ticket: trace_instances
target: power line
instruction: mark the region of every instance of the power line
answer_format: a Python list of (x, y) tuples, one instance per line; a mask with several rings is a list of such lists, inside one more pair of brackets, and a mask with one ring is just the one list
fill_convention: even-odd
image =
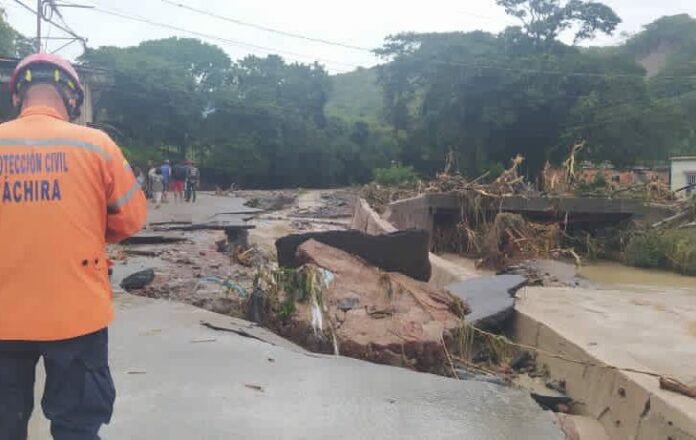
[[(342, 65), (347, 67), (356, 68), (360, 66), (354, 64), (320, 58), (300, 53), (277, 49), (244, 42), (231, 39), (184, 28), (166, 23), (155, 21), (145, 17), (132, 15), (117, 11), (94, 6), (91, 10), (123, 19), (147, 24), (149, 25), (185, 33), (207, 39), (217, 41), (224, 44), (253, 49), (262, 51), (269, 54), (276, 54), (274, 53), (286, 54), (295, 57), (310, 59), (336, 65)], [(65, 3), (71, 4), (69, 1), (65, 0)]]
[(193, 12), (236, 24), (288, 37), (349, 49), (372, 53), (372, 49), (347, 43), (334, 41), (290, 32), (253, 23), (226, 16), (223, 16), (213, 12), (196, 8), (185, 4), (169, 0), (160, 0), (164, 3), (184, 9)]
[[(144, 23), (154, 26), (185, 33), (231, 45), (259, 50), (271, 54), (276, 53), (283, 54), (320, 61), (328, 64), (339, 65), (355, 68), (362, 67), (355, 64), (314, 57), (299, 53), (248, 43), (184, 28), (166, 23), (155, 21), (145, 17), (132, 15), (119, 11), (106, 9), (96, 6), (91, 10), (128, 20)], [(646, 79), (643, 74), (586, 72), (551, 70), (511, 67), (479, 63), (466, 63), (433, 59), (429, 60), (425, 59), (424, 63), (448, 66), (454, 66), (539, 75), (600, 78), (631, 78)], [(169, 0), (160, 0), (166, 3), (218, 18), (227, 20), (229, 17), (223, 17), (216, 14), (194, 8)], [(667, 79), (696, 79), (696, 75), (691, 76), (685, 76), (663, 77)], [(70, 0), (63, 0), (64, 4), (74, 5)], [(360, 50), (366, 50), (372, 53), (368, 48), (360, 48)], [(291, 34), (298, 37), (300, 34)]]
[(457, 10), (456, 13), (469, 16), (480, 19), (485, 21), (494, 22), (498, 23), (505, 24), (503, 20), (495, 18), (491, 16), (484, 15), (464, 10)]
[[(46, 17), (42, 10), (35, 10), (20, 0), (12, 0), (16, 3), (29, 12), (33, 14), (37, 17), (37, 44), (40, 43), (40, 25), (41, 21), (45, 21), (60, 30), (64, 32), (83, 44), (85, 48), (87, 40), (79, 35), (67, 26), (56, 23), (51, 17)], [(49, 0), (49, 3), (52, 11), (53, 9), (53, 2)], [(40, 51), (41, 47), (38, 44), (36, 48)], [(44, 6), (44, 3), (40, 4)]]

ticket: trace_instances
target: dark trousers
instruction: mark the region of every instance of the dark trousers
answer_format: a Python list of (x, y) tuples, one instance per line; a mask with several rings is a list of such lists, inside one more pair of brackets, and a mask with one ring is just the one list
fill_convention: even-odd
[(110, 421), (115, 397), (115, 390), (108, 366), (108, 330), (104, 329), (95, 333), (68, 340), (48, 342), (0, 341), (0, 440), (26, 440), (28, 424), (34, 405), (35, 366), (42, 356), (46, 373), (46, 383), (41, 404), (45, 415), (51, 422), (51, 434), (55, 440), (97, 440), (100, 427)]
[(196, 202), (197, 182), (189, 181), (187, 179), (186, 183), (185, 194), (185, 200), (188, 202)]

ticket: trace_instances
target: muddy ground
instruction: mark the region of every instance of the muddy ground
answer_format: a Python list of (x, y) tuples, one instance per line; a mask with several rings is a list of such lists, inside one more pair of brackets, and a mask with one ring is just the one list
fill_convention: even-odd
[[(153, 269), (155, 274), (154, 282), (143, 288), (131, 292), (144, 297), (167, 299), (186, 303), (218, 313), (239, 317), (244, 315), (242, 305), (247, 295), (253, 290), (254, 280), (260, 268), (275, 262), (275, 240), (288, 234), (312, 231), (347, 229), (351, 218), (355, 193), (350, 190), (310, 191), (252, 191), (221, 195), (203, 194), (196, 205), (167, 203), (159, 210), (150, 209), (149, 225), (141, 235), (183, 240), (170, 243), (128, 244), (109, 247), (109, 256), (115, 264), (115, 276), (117, 281), (139, 270)], [(203, 229), (192, 231), (162, 231), (174, 227), (203, 223), (222, 217), (230, 221), (253, 226), (246, 237), (228, 237), (224, 231)], [(253, 209), (265, 209), (258, 212)]]

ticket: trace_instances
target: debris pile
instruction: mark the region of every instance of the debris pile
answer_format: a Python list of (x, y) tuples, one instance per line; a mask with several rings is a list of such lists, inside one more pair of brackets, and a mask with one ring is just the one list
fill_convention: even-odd
[(290, 207), (294, 205), (298, 196), (297, 192), (293, 191), (239, 191), (234, 195), (247, 199), (246, 206), (259, 209), (266, 211), (279, 211)]
[(290, 213), (290, 217), (295, 218), (332, 219), (340, 219), (352, 216), (355, 197), (353, 193), (348, 191), (335, 190), (337, 191), (325, 192), (321, 193), (320, 198), (321, 205), (303, 208), (298, 207)]
[(461, 300), (447, 292), (399, 273), (383, 272), (360, 259), (341, 250), (310, 239), (298, 247), (296, 256), (304, 265), (289, 276), (287, 271), (276, 274), (267, 289), (277, 316), (284, 318), (270, 324), (282, 335), (315, 351), (345, 355), (375, 362), (412, 368), (422, 371), (445, 372), (451, 364), (448, 353), (456, 348), (458, 335), (468, 308)]
[[(638, 200), (656, 208), (679, 210), (680, 205), (664, 180), (656, 174), (643, 174), (644, 182), (633, 184), (605, 181), (601, 172), (594, 174), (596, 181), (587, 181), (588, 176), (576, 157), (585, 149), (585, 142), (578, 142), (571, 147), (567, 158), (560, 167), (552, 167), (548, 162), (535, 186), (526, 181), (519, 171), (525, 159), (519, 155), (512, 160), (510, 167), (492, 181), (487, 173), (472, 181), (453, 171), (453, 154), (448, 155), (444, 171), (430, 181), (420, 181), (407, 187), (391, 188), (367, 185), (361, 194), (377, 212), (384, 212), (387, 205), (395, 201), (431, 193), (454, 193), (459, 197), (460, 212), (456, 219), (445, 216), (438, 218), (432, 231), (431, 250), (436, 253), (453, 252), (479, 259), (481, 266), (498, 269), (534, 258), (567, 258), (579, 263), (581, 254), (590, 258), (603, 257), (620, 258), (630, 236), (614, 234), (610, 240), (604, 240), (605, 224), (578, 224), (577, 219), (571, 221), (559, 211), (554, 218), (541, 219), (532, 215), (516, 216), (502, 211), (503, 200), (518, 198), (547, 198), (551, 199), (586, 198)], [(630, 232), (633, 225), (626, 221), (616, 227)], [(685, 212), (668, 221), (677, 222), (689, 216)], [(684, 227), (696, 226), (696, 221), (684, 222)]]
[(218, 313), (234, 316), (242, 316), (242, 300), (251, 289), (256, 271), (255, 265), (260, 264), (264, 258), (256, 249), (237, 246), (233, 248), (229, 245), (228, 237), (223, 231), (213, 230), (195, 230), (186, 232), (185, 236), (166, 233), (161, 237), (149, 231), (135, 236), (135, 239), (120, 246), (112, 246), (109, 253), (112, 260), (117, 261), (128, 271), (130, 267), (140, 267), (144, 265), (148, 268), (130, 274), (119, 284), (130, 293), (141, 296), (182, 301)]

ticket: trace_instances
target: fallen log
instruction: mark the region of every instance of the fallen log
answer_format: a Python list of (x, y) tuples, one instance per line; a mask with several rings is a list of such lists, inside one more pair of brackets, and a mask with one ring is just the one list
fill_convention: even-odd
[(662, 389), (678, 393), (691, 398), (696, 398), (696, 387), (692, 386), (689, 386), (674, 378), (666, 377), (659, 377), (660, 388)]
[(653, 224), (651, 228), (656, 229), (668, 225), (675, 223), (684, 219), (691, 215), (692, 211), (691, 209), (686, 209), (670, 217), (664, 219)]
[(696, 227), (696, 221), (693, 221), (679, 226), (679, 229), (685, 229), (689, 228)]

